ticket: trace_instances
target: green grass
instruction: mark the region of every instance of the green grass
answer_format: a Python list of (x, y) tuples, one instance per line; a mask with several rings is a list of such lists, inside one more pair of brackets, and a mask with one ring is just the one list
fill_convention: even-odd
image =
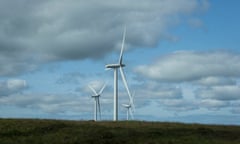
[(17, 119), (16, 119), (0, 119), (0, 144), (79, 144), (85, 144), (83, 143), (92, 144), (141, 144), (231, 144), (240, 144), (240, 126), (209, 125), (191, 124), (171, 123), (149, 122), (134, 121), (108, 122), (79, 121), (48, 120)]

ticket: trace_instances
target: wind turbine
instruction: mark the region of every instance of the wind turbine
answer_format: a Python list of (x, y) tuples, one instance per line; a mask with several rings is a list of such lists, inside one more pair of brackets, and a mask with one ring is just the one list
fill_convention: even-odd
[(100, 96), (102, 93), (106, 85), (107, 84), (104, 84), (100, 91), (97, 93), (95, 89), (90, 85), (88, 85), (89, 87), (92, 91), (94, 95), (92, 95), (92, 99), (93, 97), (95, 101), (94, 106), (94, 120), (97, 121), (98, 119), (98, 114), (101, 121), (101, 112), (100, 99), (99, 101)]
[(119, 68), (120, 72), (123, 82), (128, 94), (130, 100), (131, 100), (131, 96), (128, 86), (123, 69), (124, 66), (125, 68), (125, 64), (123, 64), (123, 54), (125, 41), (126, 31), (126, 26), (124, 29), (122, 44), (120, 55), (118, 63), (112, 64), (108, 64), (105, 66), (107, 70), (108, 69), (113, 69), (114, 71), (114, 102), (113, 119), (114, 121), (118, 121), (118, 70)]
[(133, 112), (134, 105), (133, 101), (134, 101), (133, 98), (135, 94), (131, 95), (133, 96), (132, 99), (132, 100), (130, 100), (128, 104), (122, 104), (123, 107), (127, 109), (127, 120), (129, 120), (129, 116), (130, 114), (132, 121), (134, 119)]

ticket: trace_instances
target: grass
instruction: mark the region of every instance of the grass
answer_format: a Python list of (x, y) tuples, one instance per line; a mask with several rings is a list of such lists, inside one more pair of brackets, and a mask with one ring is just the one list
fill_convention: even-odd
[(46, 120), (21, 119), (0, 119), (0, 143), (3, 144), (79, 144), (119, 144), (169, 144), (240, 144), (240, 126), (209, 125), (192, 124), (172, 123), (148, 122), (137, 121), (105, 122), (81, 121)]

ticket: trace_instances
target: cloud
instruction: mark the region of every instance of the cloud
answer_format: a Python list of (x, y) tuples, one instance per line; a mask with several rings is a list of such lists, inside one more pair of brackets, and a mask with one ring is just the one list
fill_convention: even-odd
[[(208, 78), (211, 77), (226, 77), (224, 78), (240, 77), (240, 56), (237, 52), (236, 54), (228, 52), (202, 52), (182, 51), (178, 51), (160, 58), (153, 63), (149, 65), (143, 65), (136, 67), (135, 71), (139, 74), (152, 79), (167, 82), (182, 82), (199, 80), (208, 79), (208, 84), (211, 80), (213, 84), (214, 78)], [(215, 83), (219, 83), (217, 81), (221, 82), (215, 78)]]
[[(94, 100), (91, 96), (91, 91), (87, 92), (82, 92), (81, 94), (77, 93), (36, 93), (38, 92), (30, 93), (32, 92), (24, 93), (15, 93), (10, 95), (6, 97), (1, 97), (0, 101), (0, 105), (6, 107), (14, 107), (28, 109), (33, 111), (34, 112), (39, 112), (43, 114), (49, 114), (54, 115), (63, 114), (66, 116), (69, 114), (79, 115), (83, 114), (87, 114), (88, 115), (93, 113)], [(113, 99), (112, 95), (112, 91), (109, 93), (104, 91), (102, 95), (101, 96), (100, 101), (102, 114), (107, 114), (112, 113)], [(120, 98), (119, 96), (119, 106), (120, 108), (120, 103), (122, 103), (122, 94)]]
[(196, 95), (197, 98), (206, 99), (210, 99), (226, 101), (236, 100), (240, 100), (240, 87), (237, 85), (225, 85), (223, 86), (215, 86), (211, 87), (203, 88), (198, 89), (195, 91)]
[(234, 114), (240, 114), (240, 100), (235, 100), (231, 102), (231, 107), (230, 111)]
[(182, 0), (181, 2), (177, 0), (162, 1), (150, 0), (146, 1), (142, 0), (134, 0), (130, 1), (124, 0), (119, 1), (115, 0), (106, 0), (100, 2), (96, 0), (87, 1), (65, 0), (60, 1), (56, 0), (26, 1), (0, 0), (0, 55), (0, 75), (4, 76), (9, 75), (16, 75), (24, 72), (36, 70), (39, 65), (50, 61), (69, 60), (80, 60), (88, 58), (96, 59), (102, 57), (116, 49), (121, 41), (121, 37), (124, 25), (126, 24), (128, 29), (127, 36), (127, 42), (130, 47), (154, 47), (158, 44), (160, 40), (170, 36), (167, 31), (171, 25), (176, 25), (182, 15), (188, 15), (205, 7), (206, 0), (202, 1), (196, 0)]
[(160, 105), (164, 107), (164, 109), (177, 112), (182, 112), (191, 111), (199, 109), (198, 104), (190, 100), (180, 99), (177, 99), (173, 100), (166, 100), (162, 102), (160, 102)]
[(203, 77), (205, 78), (200, 78), (202, 79), (198, 80), (195, 82), (194, 83), (199, 85), (208, 86), (216, 86), (220, 85), (218, 86), (225, 85), (236, 85), (236, 80), (232, 79), (234, 78), (219, 77)]
[(182, 92), (181, 88), (176, 87), (176, 86), (165, 84), (160, 83), (152, 81), (148, 81), (140, 85), (134, 86), (135, 88), (136, 86), (135, 91), (138, 95), (137, 94), (138, 98), (149, 99), (178, 99), (182, 98)]
[(23, 90), (27, 88), (27, 82), (25, 80), (17, 79), (11, 79), (4, 81), (0, 82), (0, 97), (5, 96), (9, 96), (9, 95), (22, 92)]
[(48, 113), (52, 113), (56, 114), (69, 112), (78, 113), (88, 112), (91, 110), (89, 106), (91, 104), (86, 102), (91, 100), (90, 99), (89, 97), (80, 97), (76, 95), (72, 94), (40, 94), (34, 93), (36, 94), (14, 94), (7, 97), (4, 97), (0, 99), (0, 104), (3, 105), (16, 106), (18, 107), (31, 109), (38, 110)]
[(163, 109), (177, 112), (184, 112), (198, 110), (202, 108), (205, 108), (211, 111), (218, 111), (223, 108), (235, 108), (235, 107), (230, 105), (232, 104), (228, 101), (215, 100), (211, 99), (195, 100), (177, 99), (173, 99), (171, 100), (167, 100), (159, 101), (159, 106), (165, 108)]
[[(178, 97), (178, 99), (166, 99), (160, 100), (159, 104), (165, 108), (163, 109), (174, 111), (190, 111), (195, 110), (201, 108), (205, 108), (211, 111), (218, 111), (224, 108), (232, 109), (231, 112), (236, 114), (238, 106), (235, 106), (231, 104), (233, 101), (240, 100), (240, 88), (238, 84), (238, 79), (240, 76), (240, 66), (238, 62), (240, 59), (240, 55), (237, 53), (233, 53), (224, 51), (204, 52), (183, 51), (179, 51), (164, 56), (159, 58), (153, 63), (149, 65), (143, 65), (136, 67), (135, 72), (144, 78), (153, 80), (156, 85), (170, 85), (174, 86), (181, 84), (183, 88), (188, 90), (181, 90), (181, 97)], [(151, 89), (147, 86), (154, 87), (154, 85), (146, 84), (143, 91), (145, 90), (149, 93), (155, 92), (153, 90), (158, 90), (162, 93), (165, 91), (155, 88)], [(160, 97), (160, 94), (156, 94), (155, 97)], [(190, 100), (185, 100), (186, 97)]]
[(240, 107), (236, 107), (232, 108), (231, 112), (234, 114), (240, 114)]
[(230, 106), (230, 103), (227, 101), (216, 100), (208, 99), (204, 99), (200, 101), (200, 106), (204, 108), (206, 108), (210, 110), (215, 110), (213, 111), (220, 110), (222, 108)]

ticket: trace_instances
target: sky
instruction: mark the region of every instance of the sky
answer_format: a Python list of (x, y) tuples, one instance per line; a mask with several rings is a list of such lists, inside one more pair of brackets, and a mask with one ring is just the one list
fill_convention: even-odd
[[(98, 92), (103, 85), (107, 84), (100, 98), (101, 107), (103, 120), (113, 120), (113, 70), (105, 71), (105, 64), (118, 63), (124, 27), (126, 26), (126, 40), (123, 61), (125, 65), (124, 69), (130, 90), (134, 97), (135, 110), (134, 115), (135, 120), (152, 121), (161, 121), (215, 124), (240, 125), (240, 49), (239, 8), (240, 2), (236, 0), (229, 1), (223, 0), (124, 0), (106, 0), (102, 1), (94, 0), (20, 0), (0, 0), (0, 118), (41, 118), (79, 120), (93, 120), (94, 101), (91, 97), (92, 92), (87, 85), (92, 85)], [(128, 102), (128, 95), (119, 76), (119, 120), (126, 120), (126, 110), (120, 105)]]

